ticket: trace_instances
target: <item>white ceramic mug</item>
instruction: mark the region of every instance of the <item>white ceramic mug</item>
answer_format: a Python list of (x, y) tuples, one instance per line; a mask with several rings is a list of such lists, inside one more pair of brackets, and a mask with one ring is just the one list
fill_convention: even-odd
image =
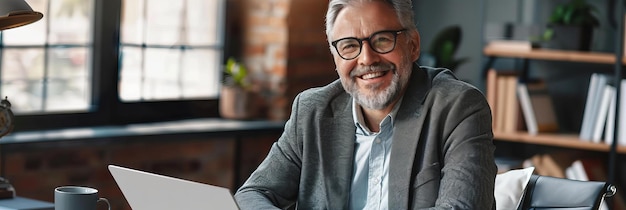
[(88, 187), (76, 186), (63, 186), (55, 188), (54, 196), (55, 210), (96, 210), (97, 204), (98, 202), (102, 201), (106, 203), (109, 210), (110, 210), (110, 204), (106, 198), (102, 198), (98, 196), (98, 190), (93, 188)]

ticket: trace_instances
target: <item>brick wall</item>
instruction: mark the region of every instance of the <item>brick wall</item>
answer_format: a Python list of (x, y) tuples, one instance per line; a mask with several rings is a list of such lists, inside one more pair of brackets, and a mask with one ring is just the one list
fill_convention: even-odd
[(307, 88), (324, 85), (338, 78), (326, 39), (324, 23), (324, 18), (328, 2), (316, 0), (230, 0), (230, 10), (236, 12), (229, 15), (233, 24), (229, 28), (228, 37), (231, 37), (231, 47), (240, 49), (231, 49), (232, 54), (241, 59), (251, 72), (257, 91), (266, 98), (265, 102), (268, 106), (267, 117), (271, 119), (287, 120), (292, 101), (296, 94)]
[(290, 37), (288, 47), (288, 70), (287, 79), (289, 87), (286, 96), (290, 101), (299, 92), (307, 88), (325, 85), (338, 78), (333, 60), (325, 32), (325, 17), (328, 1), (294, 0), (291, 6), (290, 15), (288, 19), (288, 29)]

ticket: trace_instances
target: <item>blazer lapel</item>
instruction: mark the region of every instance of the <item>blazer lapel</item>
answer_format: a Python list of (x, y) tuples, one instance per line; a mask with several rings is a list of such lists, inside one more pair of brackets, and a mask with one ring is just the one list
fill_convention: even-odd
[(423, 109), (423, 102), (431, 85), (424, 71), (415, 65), (414, 66), (410, 81), (395, 119), (394, 125), (392, 148), (390, 160), (388, 197), (389, 209), (409, 209), (409, 197), (411, 178), (411, 174), (414, 164), (415, 155), (422, 126), (425, 119), (427, 109)]
[(327, 129), (320, 131), (322, 138), (321, 144), (321, 149), (324, 168), (324, 176), (328, 176), (325, 182), (327, 195), (327, 202), (328, 209), (344, 209), (348, 208), (348, 203), (350, 191), (352, 175), (355, 137), (355, 127), (352, 115), (352, 103), (350, 97), (346, 95), (348, 97), (344, 97), (333, 104), (333, 113), (332, 117), (326, 119), (322, 119), (321, 123), (326, 126), (320, 126)]

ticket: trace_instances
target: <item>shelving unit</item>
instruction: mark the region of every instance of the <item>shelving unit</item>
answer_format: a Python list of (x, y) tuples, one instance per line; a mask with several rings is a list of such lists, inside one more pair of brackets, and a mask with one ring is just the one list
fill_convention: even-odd
[[(579, 62), (591, 63), (610, 64), (616, 63), (616, 58), (613, 53), (591, 52), (569, 51), (546, 49), (534, 49), (528, 50), (508, 48), (494, 47), (487, 44), (483, 50), (483, 54), (492, 58), (498, 57), (517, 58), (523, 59), (544, 60)], [(626, 58), (622, 59), (622, 64), (626, 64)]]
[[(491, 46), (487, 43), (484, 43), (483, 54), (487, 60), (482, 69), (482, 78), (486, 78), (488, 70), (494, 63), (497, 58), (511, 58), (523, 60), (521, 68), (518, 66), (519, 76), (524, 77), (528, 77), (528, 62), (532, 60), (554, 61), (580, 63), (590, 63), (612, 65), (614, 66), (614, 71), (612, 75), (614, 79), (613, 83), (618, 85), (616, 89), (617, 100), (615, 108), (615, 115), (619, 117), (619, 113), (625, 111), (619, 109), (625, 105), (620, 105), (619, 97), (623, 87), (620, 86), (623, 75), (623, 67), (626, 66), (626, 59), (624, 56), (625, 36), (624, 34), (625, 20), (624, 16), (625, 12), (625, 1), (614, 1), (615, 15), (610, 11), (608, 17), (617, 17), (615, 31), (615, 40), (612, 42), (615, 47), (614, 53), (569, 51), (546, 49), (535, 49), (528, 47), (515, 47), (509, 48), (503, 47)], [(527, 131), (504, 132), (494, 131), (494, 140), (496, 141), (547, 146), (552, 147), (574, 149), (586, 151), (603, 152), (607, 154), (607, 173), (606, 182), (614, 184), (617, 176), (618, 156), (623, 156), (626, 152), (626, 146), (622, 145), (618, 145), (617, 135), (619, 123), (619, 118), (616, 116), (614, 126), (613, 141), (611, 144), (603, 143), (596, 143), (580, 139), (578, 133), (574, 134), (570, 133), (541, 133), (537, 135), (530, 135)], [(518, 10), (517, 21), (522, 20), (521, 10)], [(481, 0), (481, 9), (485, 9), (486, 1)], [(482, 16), (483, 31), (484, 33), (485, 16)], [(611, 202), (612, 198), (608, 198), (606, 202)], [(518, 2), (518, 7), (525, 5)], [(607, 4), (612, 2), (606, 0)], [(482, 14), (487, 14), (483, 10)]]
[[(521, 143), (541, 145), (584, 150), (604, 152), (610, 152), (611, 148), (611, 145), (603, 143), (596, 143), (585, 141), (580, 140), (577, 134), (552, 134), (548, 133), (535, 135), (531, 135), (524, 131), (517, 132), (494, 132), (494, 139), (500, 141), (504, 141)], [(620, 154), (626, 154), (626, 146), (618, 146), (616, 152)]]
[[(545, 60), (589, 63), (610, 64), (617, 63), (615, 54), (611, 53), (595, 52), (568, 51), (548, 49), (528, 49), (510, 48), (487, 45), (483, 49), (483, 54), (489, 58), (483, 72), (486, 72), (497, 58), (514, 58), (530, 60)], [(499, 132), (494, 132), (494, 140), (553, 146), (568, 148), (594, 151), (611, 152), (611, 145), (604, 143), (595, 143), (579, 139), (577, 134), (548, 134), (530, 135), (524, 131), (520, 131), (511, 133)], [(626, 154), (626, 146), (622, 146), (616, 145), (615, 152), (621, 154)], [(626, 65), (626, 58), (622, 58), (621, 65)]]
[[(547, 49), (528, 49), (497, 47), (487, 44), (483, 49), (483, 54), (488, 57), (487, 63), (483, 70), (483, 78), (485, 78), (487, 71), (493, 64), (497, 58), (511, 58), (524, 59), (524, 66), (521, 72), (520, 76), (528, 76), (527, 67), (528, 60), (541, 60), (558, 61), (609, 64), (615, 64), (615, 70), (614, 74), (615, 79), (614, 84), (620, 84), (622, 76), (622, 68), (626, 63), (626, 59), (623, 55), (622, 48), (618, 48), (616, 53), (568, 51)], [(617, 144), (617, 128), (620, 119), (616, 117), (614, 125), (615, 126), (613, 144), (602, 143), (596, 143), (580, 139), (577, 134), (549, 133), (541, 133), (537, 135), (530, 135), (527, 131), (505, 132), (494, 131), (494, 140), (500, 141), (556, 147), (608, 153), (608, 162), (607, 183), (615, 183), (617, 155), (622, 154), (626, 154), (626, 146)], [(621, 89), (618, 85), (616, 89), (617, 101), (615, 115), (619, 117), (619, 98)], [(623, 19), (620, 28), (620, 37), (623, 37)], [(623, 46), (623, 40), (617, 40), (618, 46)]]

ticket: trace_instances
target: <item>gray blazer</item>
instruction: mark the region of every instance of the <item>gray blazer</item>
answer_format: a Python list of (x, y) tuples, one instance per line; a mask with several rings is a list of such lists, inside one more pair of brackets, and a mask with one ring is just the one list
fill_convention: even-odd
[[(389, 209), (495, 209), (494, 186), (496, 171), (490, 108), (483, 94), (474, 87), (456, 79), (449, 70), (414, 66), (412, 76), (394, 122), (393, 138), (389, 170)], [(237, 192), (235, 198), (241, 209), (260, 209), (285, 208), (295, 204), (298, 209), (347, 209), (351, 182), (356, 128), (352, 117), (351, 96), (344, 91), (340, 82), (336, 81), (324, 87), (307, 90), (298, 95), (293, 103), (292, 112), (282, 135), (272, 147), (267, 157)]]

